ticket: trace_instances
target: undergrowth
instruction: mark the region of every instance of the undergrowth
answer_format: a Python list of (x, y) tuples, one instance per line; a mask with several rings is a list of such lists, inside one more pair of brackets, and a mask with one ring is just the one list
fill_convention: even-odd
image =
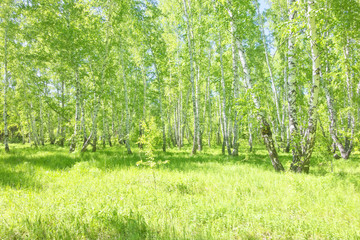
[[(11, 154), (6, 154), (1, 149), (0, 162), (0, 239), (360, 239), (360, 179), (359, 152), (355, 153), (350, 160), (334, 160), (334, 172), (331, 172), (330, 161), (320, 156), (314, 156), (309, 174), (277, 173), (272, 169), (265, 150), (256, 147), (256, 153), (242, 153), (236, 158), (221, 155), (219, 151), (208, 149), (192, 157), (188, 148), (182, 151), (171, 149), (167, 153), (155, 152), (156, 161), (170, 160), (169, 164), (159, 166), (155, 168), (137, 167), (135, 163), (142, 159), (141, 152), (136, 152), (132, 155), (127, 155), (124, 147), (117, 146), (100, 150), (95, 153), (90, 152), (69, 154), (67, 149), (54, 146), (49, 146), (33, 149), (28, 146), (11, 145)], [(289, 168), (290, 155), (281, 153), (279, 158)], [(153, 183), (152, 171), (156, 171), (156, 190)]]

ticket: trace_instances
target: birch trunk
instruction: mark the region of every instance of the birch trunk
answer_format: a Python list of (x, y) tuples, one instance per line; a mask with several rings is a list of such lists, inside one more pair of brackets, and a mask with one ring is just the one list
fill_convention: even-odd
[(55, 144), (55, 138), (53, 126), (52, 121), (52, 115), (49, 111), (47, 115), (48, 123), (48, 132), (50, 143), (51, 145)]
[[(100, 104), (100, 100), (99, 95), (98, 97), (96, 93), (94, 93), (94, 98), (95, 102), (94, 105), (94, 110), (92, 118), (92, 131), (87, 141), (85, 141), (89, 143), (91, 135), (92, 137), (92, 142), (93, 140), (92, 147), (92, 152), (96, 152), (97, 148), (97, 117), (99, 109)], [(85, 151), (87, 146), (86, 143), (85, 143), (82, 149), (82, 151)]]
[(82, 140), (83, 138), (83, 145), (86, 142), (87, 138), (86, 128), (85, 119), (85, 106), (84, 99), (82, 96), (81, 107), (81, 123), (83, 134)]
[(183, 136), (181, 137), (186, 137), (189, 143), (191, 143), (191, 141), (193, 141), (193, 135), (191, 140), (188, 139), (188, 127), (188, 114), (186, 110), (187, 109), (189, 108), (190, 89), (188, 89), (186, 96), (186, 101), (185, 108), (183, 108), (183, 112), (182, 113), (183, 117), (182, 132)]
[[(235, 33), (235, 26), (233, 22), (233, 20), (231, 20), (230, 23), (232, 38), (232, 62), (233, 78), (234, 96), (235, 104), (234, 115), (233, 135), (233, 150), (232, 155), (234, 156), (238, 156), (238, 146), (239, 148), (238, 139), (238, 116), (237, 107), (238, 105), (237, 100), (239, 97), (239, 87), (238, 80), (239, 82), (238, 69), (238, 59), (236, 42)], [(233, 19), (232, 12), (228, 10), (231, 19), (232, 19)]]
[(75, 116), (75, 121), (74, 132), (71, 138), (70, 148), (69, 151), (70, 153), (75, 151), (76, 147), (76, 144), (79, 138), (78, 137), (79, 132), (81, 131), (79, 130), (80, 126), (80, 86), (77, 72), (75, 70), (75, 88), (76, 92), (75, 99), (76, 97)]
[(44, 131), (43, 116), (42, 101), (40, 96), (39, 103), (39, 110), (40, 126), (40, 141), (42, 146), (44, 146), (45, 142), (44, 135)]
[(210, 77), (211, 59), (211, 47), (209, 50), (209, 57), (208, 74), (209, 74), (207, 78), (207, 91), (208, 101), (204, 104), (207, 106), (208, 120), (208, 146), (211, 147), (212, 128), (211, 110), (211, 99), (210, 92), (211, 86), (210, 81)]
[(20, 130), (20, 131), (22, 138), (22, 144), (25, 144), (25, 140), (24, 127), (21, 120), (21, 117), (18, 111), (16, 105), (15, 107), (15, 112), (19, 120), (19, 124), (18, 122)]
[(116, 138), (117, 133), (116, 132), (116, 120), (115, 111), (116, 113), (115, 107), (115, 103), (114, 96), (115, 94), (116, 93), (112, 92), (112, 116), (111, 131), (112, 135), (110, 136), (109, 137), (110, 141), (112, 136), (113, 137)]
[[(168, 103), (167, 114), (168, 126), (169, 142), (169, 146), (171, 149), (171, 143), (175, 148), (176, 144), (176, 133), (177, 132), (173, 131), (176, 124), (175, 111), (176, 113), (176, 104), (173, 104), (172, 99), (172, 94), (169, 94), (168, 97)], [(170, 76), (169, 83), (171, 87), (172, 85), (172, 76), (171, 67), (170, 70)], [(171, 120), (171, 116), (173, 115), (174, 117), (174, 123), (172, 126)], [(174, 109), (173, 114), (172, 114), (171, 110)]]
[[(331, 84), (331, 78), (329, 78), (329, 82), (326, 82), (323, 84), (325, 92), (327, 105), (329, 114), (328, 115), (330, 123), (329, 129), (331, 138), (332, 138), (334, 145), (336, 146), (340, 153), (341, 158), (346, 159), (348, 159), (350, 155), (352, 148), (348, 148), (345, 143), (343, 145), (337, 135), (336, 127), (337, 121), (336, 112), (334, 107), (333, 102), (332, 94), (328, 87), (328, 84)], [(335, 152), (334, 156), (335, 158), (339, 158), (337, 154)], [(326, 72), (328, 72), (328, 64), (326, 67)]]
[(223, 61), (222, 56), (223, 58), (221, 33), (219, 31), (219, 46), (220, 56), (221, 76), (221, 89), (222, 97), (221, 101), (222, 107), (221, 105), (222, 111), (221, 110), (222, 118), (223, 134), (224, 143), (227, 149), (228, 154), (231, 155), (231, 148), (230, 148), (228, 132), (226, 108), (226, 92), (224, 74)]
[[(291, 170), (296, 171), (301, 160), (301, 158), (300, 136), (298, 128), (296, 103), (298, 87), (297, 88), (296, 72), (295, 74), (296, 69), (295, 58), (295, 41), (294, 32), (290, 31), (290, 34), (288, 42), (288, 52), (287, 56), (288, 62), (288, 106), (289, 118), (290, 140), (291, 145), (293, 158), (291, 166)], [(288, 0), (289, 10), (289, 20), (290, 22), (294, 21), (297, 11), (293, 9), (293, 5), (296, 0)]]
[(173, 131), (174, 143), (174, 147), (178, 147), (178, 126), (177, 128), (178, 124), (178, 103), (179, 102), (175, 101), (174, 106), (173, 119), (174, 119), (172, 131)]
[(7, 96), (8, 82), (8, 78), (7, 59), (7, 49), (8, 51), (7, 44), (7, 32), (8, 30), (6, 26), (5, 30), (4, 41), (4, 98), (3, 116), (4, 124), (4, 142), (5, 150), (6, 152), (10, 152), (9, 146), (8, 141), (9, 143), (8, 137), (9, 137), (7, 121)]
[[(65, 109), (65, 83), (63, 79), (61, 82), (61, 105), (62, 113), (64, 113)], [(62, 146), (63, 148), (65, 141), (65, 128), (62, 117), (60, 115), (60, 120), (59, 118), (60, 124), (61, 133), (60, 146)]]
[(107, 124), (106, 115), (107, 111), (105, 109), (106, 102), (105, 104), (104, 102), (103, 107), (103, 127), (102, 140), (103, 148), (107, 147), (106, 146), (107, 134)]
[[(179, 106), (178, 111), (178, 120), (179, 118), (178, 126), (179, 144), (179, 151), (183, 145), (183, 133), (184, 135), (183, 126), (183, 97), (182, 80), (181, 76), (180, 74), (179, 84), (180, 96), (178, 106)], [(181, 72), (180, 73), (181, 75)]]
[[(144, 65), (144, 61), (141, 66), (141, 74), (143, 82), (143, 99), (144, 97), (143, 105), (142, 122), (140, 124), (140, 137), (142, 136), (144, 131), (143, 124), (145, 123), (146, 119), (146, 108), (147, 90), (147, 86), (145, 72)], [(143, 150), (143, 145), (141, 142), (139, 146), (141, 150), (142, 148)]]
[(162, 127), (162, 135), (163, 141), (162, 148), (163, 152), (166, 152), (166, 134), (165, 129), (166, 131), (165, 124), (163, 109), (162, 94), (163, 96), (161, 85), (162, 85), (161, 80), (161, 78), (159, 74), (158, 67), (156, 62), (156, 58), (153, 51), (152, 51), (154, 59), (154, 61), (155, 69), (158, 81), (159, 102), (160, 114), (161, 121)]
[(196, 103), (196, 113), (198, 121), (197, 124), (197, 130), (198, 128), (196, 139), (197, 137), (198, 150), (201, 151), (202, 151), (202, 130), (200, 126), (200, 119), (199, 108), (200, 110), (199, 103), (199, 90), (200, 72), (200, 67), (198, 63), (197, 68), (197, 78), (196, 76), (195, 81)]
[[(284, 96), (285, 102), (288, 102), (288, 73), (286, 64), (285, 63), (284, 72), (284, 83), (285, 87)], [(290, 129), (288, 124), (285, 129), (286, 133), (286, 143), (285, 152), (288, 153), (290, 152)], [(288, 109), (288, 105), (286, 110), (285, 103), (283, 107), (284, 109), (284, 113), (283, 118), (285, 118), (285, 116), (289, 117)], [(285, 62), (287, 62), (287, 56), (285, 56)], [(285, 122), (285, 119), (284, 120)]]
[[(215, 98), (216, 108), (215, 107), (216, 112), (217, 122), (218, 122), (217, 133), (217, 137), (216, 141), (217, 145), (218, 145), (222, 144), (221, 137), (222, 126), (221, 125), (221, 113), (220, 104), (220, 100), (217, 100), (220, 98), (216, 97), (218, 98)], [(223, 151), (224, 153), (224, 150)]]
[(225, 151), (226, 143), (225, 136), (226, 134), (224, 130), (225, 130), (224, 127), (224, 120), (222, 114), (223, 110), (222, 109), (222, 105), (220, 96), (219, 95), (218, 102), (219, 112), (218, 114), (219, 118), (219, 122), (220, 130), (222, 134), (223, 138), (222, 145), (222, 154), (225, 155)]
[(320, 78), (320, 58), (318, 48), (318, 38), (316, 30), (316, 26), (315, 11), (314, 7), (315, 1), (313, 0), (308, 0), (308, 23), (310, 31), (311, 56), (312, 58), (312, 86), (310, 100), (310, 105), (308, 113), (309, 114), (308, 125), (305, 134), (305, 143), (303, 155), (303, 159), (300, 165), (295, 171), (300, 172), (308, 173), (310, 166), (310, 159), (314, 149), (316, 137), (317, 115), (317, 110), (319, 94)]
[[(284, 169), (279, 159), (274, 143), (272, 136), (271, 128), (266, 119), (265, 112), (261, 110), (260, 102), (259, 101), (256, 95), (252, 92), (251, 94), (255, 107), (257, 111), (257, 119), (260, 125), (261, 130), (261, 134), (264, 140), (269, 156), (273, 166), (276, 171), (284, 171)], [(248, 69), (244, 51), (239, 41), (237, 39), (237, 43), (239, 54), (240, 59), (242, 66), (247, 87), (247, 88), (252, 89), (252, 82), (249, 69)]]
[[(97, 148), (97, 116), (101, 103), (101, 101), (100, 96), (102, 95), (96, 93), (97, 84), (96, 83), (95, 77), (93, 77), (94, 85), (95, 89), (94, 94), (94, 99), (95, 103), (93, 117), (93, 127), (92, 132), (89, 137), (88, 139), (83, 146), (81, 152), (85, 151), (88, 143), (90, 140), (91, 136), (93, 136), (93, 140), (92, 149), (93, 152), (96, 152)], [(110, 47), (109, 30), (110, 26), (108, 25), (106, 30), (105, 47), (105, 51), (103, 56), (102, 54), (102, 64), (100, 70), (100, 81), (101, 85), (100, 93), (103, 93), (103, 86), (106, 85), (105, 73), (107, 66), (108, 54), (111, 49), (109, 49)], [(110, 12), (109, 16), (108, 23), (111, 22), (112, 12)], [(93, 71), (92, 68), (91, 71)], [(111, 5), (110, 8), (111, 10)]]
[(129, 137), (130, 131), (130, 115), (128, 103), (128, 98), (127, 81), (125, 65), (124, 63), (123, 56), (121, 56), (121, 60), (123, 77), (124, 91), (125, 103), (126, 119), (125, 124), (126, 124), (125, 128), (126, 130), (125, 142), (128, 154), (132, 154)]
[(176, 145), (176, 147), (179, 147), (179, 138), (180, 140), (179, 131), (179, 117), (180, 119), (179, 112), (179, 101), (180, 100), (176, 101), (175, 105), (174, 118), (174, 127), (173, 131), (174, 130)]
[(262, 34), (262, 40), (264, 48), (266, 62), (268, 69), (270, 77), (271, 82), (271, 86), (274, 98), (275, 105), (276, 107), (277, 125), (277, 132), (280, 132), (282, 136), (283, 130), (284, 130), (282, 125), (281, 124), (281, 112), (279, 104), (279, 98), (277, 92), (273, 75), (272, 70), (269, 59), (268, 52), (265, 35), (264, 26), (261, 18), (259, 8), (258, 10), (258, 14), (260, 17), (261, 32)]
[(194, 121), (194, 134), (193, 143), (192, 154), (196, 154), (198, 142), (197, 143), (197, 139), (199, 128), (199, 120), (197, 114), (196, 94), (195, 91), (194, 75), (193, 56), (192, 41), (191, 37), (191, 33), (192, 29), (191, 28), (190, 17), (188, 13), (186, 0), (183, 0), (184, 10), (186, 19), (187, 27), (187, 34), (188, 48), (190, 60), (190, 78), (192, 94), (193, 109)]
[(30, 116), (30, 105), (27, 98), (27, 85), (25, 81), (24, 93), (23, 91), (24, 94), (24, 98), (26, 102), (27, 106), (25, 109), (27, 123), (28, 129), (28, 143), (31, 144), (32, 138), (33, 137), (32, 132), (32, 126)]
[[(54, 130), (52, 122), (52, 115), (51, 111), (48, 111), (47, 116), (47, 128), (49, 139), (51, 145), (55, 144), (55, 139), (56, 141), (55, 137)], [(48, 97), (49, 91), (48, 87), (46, 84), (45, 91), (46, 97)]]
[[(233, 148), (232, 140), (231, 142), (233, 130), (230, 117), (228, 117), (228, 121), (227, 125), (228, 129), (228, 138), (230, 149)], [(227, 116), (231, 116), (231, 108), (229, 108), (227, 114)]]
[(349, 112), (348, 113), (348, 117), (347, 132), (351, 131), (350, 132), (350, 140), (347, 135), (345, 144), (347, 149), (351, 152), (353, 145), (355, 126), (355, 118), (354, 114), (355, 110), (355, 107), (353, 103), (353, 81), (350, 68), (349, 49), (349, 40), (348, 36), (346, 40), (347, 42), (344, 51), (346, 67), (346, 76), (347, 92)]
[[(357, 86), (357, 91), (356, 91), (358, 99), (360, 99), (360, 79)], [(358, 113), (357, 118), (359, 122), (360, 120), (360, 101), (358, 101), (358, 110), (357, 108)]]
[[(81, 152), (85, 152), (88, 145), (90, 144), (92, 145), (92, 152), (96, 152), (97, 148), (97, 118), (99, 109), (101, 104), (100, 99), (100, 97), (96, 90), (97, 89), (97, 85), (96, 80), (94, 76), (94, 72), (92, 68), (92, 66), (90, 63), (90, 68), (92, 72), (93, 81), (94, 89), (94, 100), (92, 118), (92, 130), (88, 138), (85, 142), (81, 150)], [(100, 81), (102, 82), (104, 78), (104, 73), (106, 56), (102, 66), (101, 72), (101, 76)], [(91, 144), (91, 139), (93, 143)], [(101, 91), (99, 92), (102, 92), (102, 88)]]
[(253, 147), (253, 143), (252, 130), (252, 125), (251, 118), (249, 115), (249, 121), (248, 119), (249, 124), (248, 125), (249, 137), (248, 141), (249, 145), (249, 152), (252, 152)]
[(57, 127), (56, 138), (60, 138), (58, 137), (61, 136), (60, 123), (60, 117), (58, 113), (57, 120)]
[(30, 102), (30, 119), (32, 132), (33, 140), (35, 146), (36, 148), (39, 144), (39, 142), (37, 130), (35, 119), (32, 114), (33, 110), (33, 105), (31, 101)]
[[(30, 116), (30, 111), (28, 111), (30, 110), (26, 111), (26, 115), (28, 126), (28, 141), (30, 145), (32, 142), (33, 135), (32, 134), (32, 126)], [(30, 105), (29, 104), (28, 109), (30, 109)], [(36, 143), (35, 144), (36, 146)]]

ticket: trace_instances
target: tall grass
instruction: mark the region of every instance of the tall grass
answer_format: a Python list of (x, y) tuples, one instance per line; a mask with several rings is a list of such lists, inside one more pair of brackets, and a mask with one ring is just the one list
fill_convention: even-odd
[[(153, 180), (152, 170), (146, 167), (137, 167), (135, 163), (143, 157), (138, 153), (128, 156), (122, 147), (106, 148), (95, 153), (69, 154), (66, 149), (51, 146), (35, 149), (12, 144), (12, 152), (6, 155), (2, 149), (0, 157), (0, 239), (271, 239), (360, 239), (360, 178), (359, 155), (355, 155), (351, 160), (334, 162), (334, 172), (330, 172), (330, 164), (323, 158), (315, 156), (312, 165), (311, 174), (275, 173), (264, 150), (258, 149), (255, 154), (245, 153), (236, 158), (223, 156), (217, 151), (208, 149), (195, 156), (190, 156), (188, 151), (171, 150), (167, 153), (157, 153), (157, 160), (170, 160), (170, 164), (161, 166), (155, 170), (156, 178), (156, 189)], [(281, 156), (283, 163), (291, 159), (285, 154)]]

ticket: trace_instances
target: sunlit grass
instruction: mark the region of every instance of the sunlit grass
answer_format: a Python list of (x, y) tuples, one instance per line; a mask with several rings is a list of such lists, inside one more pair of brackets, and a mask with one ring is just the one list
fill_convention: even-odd
[[(156, 186), (153, 177), (152, 170), (146, 167), (137, 167), (136, 163), (142, 156), (137, 152), (131, 156), (126, 155), (124, 148), (119, 146), (81, 155), (79, 153), (69, 154), (67, 149), (51, 146), (33, 149), (19, 145), (11, 145), (11, 153), (6, 155), (2, 149), (0, 157), (0, 239), (267, 239), (360, 239), (360, 175), (359, 156), (357, 152), (349, 161), (339, 160), (334, 161), (334, 172), (331, 173), (330, 161), (315, 155), (310, 174), (275, 173), (264, 150), (258, 148), (255, 154), (243, 153), (237, 158), (222, 156), (219, 151), (208, 149), (195, 156), (190, 156), (189, 150), (183, 151), (172, 150), (168, 153), (157, 153), (157, 160), (170, 160), (170, 163), (155, 170)], [(290, 157), (284, 153), (281, 158), (288, 168)]]

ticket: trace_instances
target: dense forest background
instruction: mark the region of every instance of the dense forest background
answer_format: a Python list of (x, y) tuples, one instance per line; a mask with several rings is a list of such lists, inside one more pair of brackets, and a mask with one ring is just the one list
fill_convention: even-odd
[(252, 145), (261, 143), (265, 145), (275, 171), (283, 171), (284, 167), (278, 156), (279, 151), (292, 152), (291, 170), (297, 172), (309, 172), (312, 153), (317, 151), (329, 157), (348, 159), (354, 149), (359, 148), (360, 134), (360, 3), (356, 0), (273, 0), (264, 11), (263, 3), (252, 0), (82, 0), (2, 0), (0, 4), (0, 19), (1, 105), (2, 116), (0, 136), (6, 151), (11, 151), (8, 143), (30, 143), (35, 147), (47, 144), (55, 144), (69, 148), (70, 152), (97, 151), (100, 144), (104, 147), (123, 143), (130, 155), (134, 148), (180, 148), (192, 144), (192, 154), (202, 151), (205, 146), (222, 149), (223, 154), (237, 156), (239, 152), (252, 151)]

